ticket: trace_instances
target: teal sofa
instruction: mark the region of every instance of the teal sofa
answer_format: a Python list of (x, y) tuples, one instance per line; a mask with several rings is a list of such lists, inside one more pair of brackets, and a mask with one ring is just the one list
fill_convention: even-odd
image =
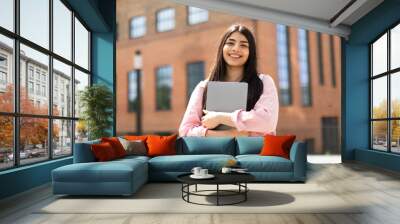
[(74, 163), (52, 170), (52, 185), (54, 194), (81, 195), (132, 195), (142, 186), (148, 182), (176, 181), (178, 175), (189, 172), (194, 167), (199, 166), (208, 169), (212, 172), (217, 172), (231, 159), (236, 160), (242, 168), (247, 168), (250, 173), (254, 175), (257, 182), (305, 182), (307, 165), (306, 159), (307, 151), (304, 143), (296, 141), (291, 148), (290, 159), (273, 156), (258, 156), (263, 145), (263, 137), (240, 137), (236, 138), (226, 137), (184, 137), (177, 140), (176, 145), (177, 155), (152, 157), (140, 156), (128, 156), (121, 159), (105, 162), (96, 162), (90, 148), (91, 144), (98, 143), (98, 141), (93, 141), (75, 144)]

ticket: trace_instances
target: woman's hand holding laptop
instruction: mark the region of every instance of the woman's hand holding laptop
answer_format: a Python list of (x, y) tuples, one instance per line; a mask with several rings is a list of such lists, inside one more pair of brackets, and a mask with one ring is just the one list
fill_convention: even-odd
[(208, 130), (208, 134), (214, 136), (218, 136), (215, 134), (221, 134), (221, 136), (234, 136), (232, 137), (241, 136), (248, 136), (249, 134), (248, 132), (244, 131), (238, 131), (234, 126), (234, 124), (232, 120), (231, 121), (230, 113), (223, 112), (219, 112), (203, 110), (204, 114), (205, 114), (201, 119), (202, 125), (207, 128), (209, 129), (213, 129), (219, 125), (222, 124), (227, 125), (233, 127), (233, 128), (228, 130), (218, 131)]

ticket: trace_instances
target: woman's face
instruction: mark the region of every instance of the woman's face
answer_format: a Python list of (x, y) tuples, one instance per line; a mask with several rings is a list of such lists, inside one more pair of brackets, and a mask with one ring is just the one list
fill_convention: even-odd
[(239, 32), (233, 32), (227, 39), (224, 45), (223, 50), (223, 57), (228, 66), (244, 66), (248, 58), (249, 54), (249, 44), (245, 36)]

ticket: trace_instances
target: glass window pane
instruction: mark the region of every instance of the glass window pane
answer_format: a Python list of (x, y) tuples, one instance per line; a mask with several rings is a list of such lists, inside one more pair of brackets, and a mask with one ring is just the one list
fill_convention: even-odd
[(72, 117), (72, 83), (71, 66), (65, 64), (59, 61), (54, 59), (53, 62), (53, 92), (52, 90), (53, 98), (53, 115), (65, 117)]
[(48, 49), (49, 43), (49, 0), (34, 0), (36, 1), (28, 0), (20, 0), (20, 32), (22, 36), (31, 41), (43, 47)]
[(400, 153), (400, 120), (395, 120), (391, 121), (391, 151), (393, 152)]
[(138, 90), (137, 89), (138, 84), (137, 81), (137, 72), (133, 71), (131, 71), (128, 75), (128, 111), (131, 112), (135, 112), (137, 109), (138, 104), (137, 93)]
[(72, 121), (70, 120), (53, 120), (53, 156), (54, 158), (69, 155), (73, 154), (72, 153)]
[(373, 100), (372, 98), (373, 109), (373, 113), (372, 118), (387, 118), (387, 77), (385, 76), (377, 79), (374, 79), (372, 84), (373, 84), (372, 94)]
[(291, 105), (291, 86), (290, 81), (289, 64), (288, 39), (287, 31), (287, 27), (283, 25), (277, 24), (277, 53), (278, 67), (279, 89), (280, 95), (279, 100), (282, 105)]
[(194, 62), (196, 63), (191, 63), (187, 65), (187, 76), (188, 74), (187, 80), (188, 78), (187, 84), (188, 82), (187, 89), (187, 97), (189, 101), (192, 92), (199, 82), (203, 80), (204, 78), (204, 62)]
[(3, 169), (7, 168), (12, 167), (14, 163), (13, 148), (13, 118), (10, 116), (0, 116), (0, 166), (0, 170)]
[(171, 109), (171, 95), (173, 83), (172, 82), (172, 67), (170, 66), (165, 66), (157, 69), (156, 78), (157, 87), (156, 88), (156, 109), (159, 110), (167, 110)]
[(75, 63), (86, 69), (89, 69), (89, 33), (79, 20), (75, 17)]
[(49, 159), (48, 146), (48, 119), (39, 118), (21, 117), (20, 120), (20, 164), (25, 164), (32, 163)]
[(14, 8), (13, 4), (14, 0), (1, 0), (0, 3), (0, 26), (7, 29), (11, 31), (14, 31), (14, 25), (13, 21), (14, 13)]
[(372, 133), (373, 145), (373, 149), (384, 151), (387, 151), (387, 121), (373, 121), (372, 124)]
[(85, 89), (85, 87), (89, 86), (89, 75), (80, 71), (80, 70), (75, 69), (75, 117), (80, 117), (81, 113), (80, 100), (80, 96), (81, 92)]
[(88, 139), (88, 131), (86, 123), (84, 120), (77, 120), (79, 121), (75, 121), (75, 143), (87, 141)]
[(48, 85), (48, 64), (49, 58), (48, 56), (22, 44), (21, 43), (20, 60), (20, 107), (21, 113), (30, 114), (34, 114), (47, 115), (48, 113), (49, 102)]
[(188, 20), (189, 24), (193, 25), (196, 24), (204, 22), (208, 20), (208, 11), (204, 9), (194, 7), (190, 7), (189, 5), (188, 9), (189, 17), (188, 15)]
[(308, 39), (307, 31), (303, 29), (298, 29), (298, 55), (300, 78), (301, 93), (302, 105), (305, 106), (310, 106), (311, 104), (311, 92), (310, 77), (308, 59), (309, 59), (308, 50)]
[(175, 9), (171, 8), (166, 8), (168, 9), (163, 9), (157, 12), (157, 30), (158, 32), (162, 32), (171, 30), (175, 28)]
[(71, 41), (72, 35), (72, 23), (71, 25), (72, 12), (59, 0), (53, 0), (53, 18), (54, 16), (53, 23), (53, 51), (71, 61), (71, 51), (72, 45)]
[(385, 34), (374, 43), (373, 42), (372, 49), (373, 47), (372, 58), (373, 76), (380, 74), (387, 71), (387, 34)]
[(13, 57), (13, 40), (2, 35), (0, 35), (0, 93), (0, 112), (14, 112), (14, 88)]
[(400, 24), (391, 30), (391, 69), (394, 69), (400, 67)]
[(391, 74), (391, 116), (393, 117), (400, 118), (400, 88), (399, 90), (400, 82), (400, 72), (398, 72), (394, 74)]
[(134, 17), (131, 19), (130, 30), (130, 35), (133, 39), (134, 38), (140, 37), (145, 35), (146, 31), (146, 17), (142, 16), (137, 16), (139, 17)]

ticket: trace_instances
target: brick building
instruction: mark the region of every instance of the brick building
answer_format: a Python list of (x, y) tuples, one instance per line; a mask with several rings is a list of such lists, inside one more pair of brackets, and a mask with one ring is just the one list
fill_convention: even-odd
[(307, 141), (309, 149), (315, 153), (339, 153), (340, 129), (340, 91), (341, 83), (340, 38), (338, 37), (262, 21), (189, 7), (167, 1), (149, 0), (130, 1), (126, 0), (117, 0), (117, 19), (118, 29), (117, 52), (117, 134), (136, 133), (136, 74), (133, 69), (135, 51), (141, 51), (143, 66), (141, 71), (142, 129), (143, 133), (176, 133), (188, 101), (188, 97), (196, 84), (207, 76), (213, 64), (220, 37), (231, 24), (239, 22), (251, 28), (256, 38), (259, 72), (271, 75), (279, 91), (280, 107), (277, 134), (296, 133), (297, 139)]

